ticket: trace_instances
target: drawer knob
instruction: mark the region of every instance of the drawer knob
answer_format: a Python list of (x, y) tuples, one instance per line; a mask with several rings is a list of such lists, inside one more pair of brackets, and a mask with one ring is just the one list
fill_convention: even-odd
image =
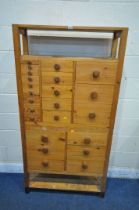
[(89, 119), (93, 119), (97, 116), (96, 115), (95, 113), (89, 113), (89, 116), (88, 114)]
[(28, 65), (32, 65), (32, 62), (30, 61), (27, 62)]
[(47, 161), (43, 161), (42, 164), (44, 167), (48, 167), (49, 166), (49, 162)]
[(29, 118), (31, 119), (29, 120), (33, 122), (34, 120), (34, 118)]
[(86, 162), (82, 162), (82, 169), (87, 169), (88, 167), (87, 163)]
[(29, 84), (29, 88), (33, 88), (33, 85)]
[(33, 92), (30, 91), (29, 94), (31, 96), (33, 96)]
[(59, 116), (55, 115), (54, 118), (55, 121), (59, 121)]
[(54, 67), (55, 70), (58, 71), (60, 70), (60, 65), (59, 64), (55, 64)]
[(83, 152), (84, 155), (89, 155), (90, 151), (88, 149), (84, 149)]
[(61, 93), (57, 90), (54, 90), (54, 94), (55, 96), (59, 96), (60, 94)]
[(31, 76), (32, 76), (32, 72), (28, 72), (28, 75)]
[(33, 100), (29, 100), (29, 104), (30, 102), (31, 104), (35, 102)]
[(94, 71), (93, 74), (93, 78), (95, 78), (95, 79), (99, 77), (100, 73), (99, 71)]
[(49, 148), (42, 148), (41, 151), (46, 154), (47, 154), (49, 150), (47, 149)]
[(32, 66), (30, 65), (28, 65), (28, 70), (32, 70)]
[(56, 77), (55, 76), (54, 81), (56, 84), (60, 83), (60, 78), (58, 77)]
[(33, 113), (36, 111), (33, 109), (31, 109), (30, 112)]
[(44, 136), (41, 136), (41, 140), (43, 143), (47, 143), (48, 141), (48, 137)]
[(58, 103), (54, 103), (54, 108), (59, 109), (60, 108), (60, 104)]
[(33, 79), (29, 77), (28, 80), (30, 82), (34, 81), (33, 80)]
[(92, 100), (97, 98), (97, 92), (92, 92), (90, 95), (90, 96)]
[(85, 144), (90, 144), (91, 143), (91, 139), (89, 138), (85, 138), (84, 141)]

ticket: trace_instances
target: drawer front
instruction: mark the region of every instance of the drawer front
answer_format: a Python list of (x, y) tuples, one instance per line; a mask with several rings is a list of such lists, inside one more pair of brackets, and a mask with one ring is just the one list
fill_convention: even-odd
[(42, 89), (42, 96), (45, 97), (54, 99), (59, 98), (72, 98), (72, 86), (44, 86), (43, 84)]
[(73, 63), (72, 61), (62, 60), (60, 58), (58, 59), (54, 58), (54, 59), (52, 58), (48, 58), (50, 59), (46, 59), (42, 60), (41, 65), (42, 72), (73, 72)]
[(52, 84), (59, 85), (72, 85), (72, 73), (58, 72), (42, 72), (42, 85)]
[(83, 146), (85, 147), (79, 146), (73, 146), (68, 145), (67, 150), (67, 158), (71, 160), (71, 159), (82, 160), (82, 159), (87, 160), (91, 160), (95, 158), (96, 157), (100, 157), (104, 158), (106, 153), (106, 146), (95, 146), (91, 147)]
[(71, 99), (60, 99), (58, 98), (54, 99), (46, 98), (42, 98), (42, 106), (43, 110), (60, 110), (71, 111)]
[(106, 145), (107, 143), (108, 133), (106, 132), (102, 133), (98, 133), (86, 131), (82, 132), (84, 131), (74, 131), (73, 129), (68, 132), (68, 142), (67, 140), (68, 145), (73, 145), (86, 146), (91, 147), (95, 145)]
[(70, 123), (71, 121), (71, 112), (65, 111), (60, 111), (62, 112), (58, 111), (43, 111), (43, 121), (47, 123), (57, 124), (62, 123)]
[(32, 108), (28, 108), (24, 110), (25, 120), (28, 121), (40, 121), (41, 116), (41, 112), (40, 109)]
[(74, 173), (82, 175), (97, 175), (101, 176), (103, 174), (104, 162), (103, 160), (99, 160), (95, 159), (90, 161), (85, 160), (87, 161), (81, 160), (67, 160), (67, 172), (72, 173), (70, 174)]
[(46, 147), (49, 146), (49, 148), (53, 148), (57, 149), (61, 151), (62, 150), (64, 154), (65, 149), (66, 137), (66, 135), (64, 131), (57, 131), (54, 127), (53, 129), (41, 130), (27, 130), (26, 133), (26, 139), (27, 149), (30, 150), (35, 150), (41, 147), (42, 146)]
[(38, 172), (42, 173), (53, 172), (60, 172), (64, 171), (64, 161), (60, 160), (50, 160), (44, 157), (38, 157), (32, 156), (28, 156), (28, 160), (27, 164), (28, 168), (28, 172)]
[(39, 74), (40, 66), (38, 65), (22, 64), (21, 67), (21, 74), (24, 76), (39, 76)]
[(96, 106), (91, 109), (77, 109), (75, 113), (74, 111), (73, 122), (76, 124), (87, 124), (91, 126), (103, 127), (107, 127), (109, 126), (110, 114), (111, 110), (111, 106), (108, 106), (103, 109), (103, 106)]
[(117, 61), (97, 61), (99, 62), (93, 61), (78, 61), (76, 65), (76, 82), (79, 83), (96, 84), (100, 84), (98, 83), (105, 84), (114, 84), (116, 79), (117, 67)]
[(107, 104), (112, 104), (114, 90), (114, 86), (112, 85), (85, 85), (77, 84), (75, 87), (75, 104), (78, 103), (83, 102), (87, 104), (89, 103), (91, 105), (97, 103), (97, 102)]
[(28, 107), (26, 108), (31, 107), (32, 107), (32, 108), (36, 106), (36, 107), (40, 107), (41, 100), (39, 96), (30, 96), (29, 94), (25, 94), (24, 97), (24, 107)]

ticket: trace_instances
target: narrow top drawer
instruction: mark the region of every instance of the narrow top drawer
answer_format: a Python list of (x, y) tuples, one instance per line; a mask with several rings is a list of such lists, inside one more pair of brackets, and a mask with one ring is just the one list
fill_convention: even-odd
[(114, 84), (116, 79), (117, 67), (117, 61), (102, 61), (97, 60), (99, 61), (78, 61), (76, 65), (76, 82), (79, 83), (96, 84), (100, 83), (105, 84)]

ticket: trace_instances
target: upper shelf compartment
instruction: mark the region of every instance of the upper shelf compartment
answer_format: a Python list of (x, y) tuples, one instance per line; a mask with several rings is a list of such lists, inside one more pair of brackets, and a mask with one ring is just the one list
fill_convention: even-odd
[(126, 46), (125, 45), (125, 41), (127, 36), (128, 28), (118, 27), (91, 27), (77, 26), (73, 27), (61, 26), (27, 25), (17, 24), (13, 25), (14, 37), (15, 44), (18, 49), (17, 55), (41, 55), (63, 57), (81, 57), (102, 58), (106, 58), (116, 59), (121, 57), (123, 53), (122, 46)]

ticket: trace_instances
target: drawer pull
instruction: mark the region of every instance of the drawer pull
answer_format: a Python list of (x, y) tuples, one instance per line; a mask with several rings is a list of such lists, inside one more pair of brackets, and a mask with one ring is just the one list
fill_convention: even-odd
[(28, 80), (30, 82), (34, 81), (33, 80), (33, 79), (29, 77)]
[(60, 65), (59, 64), (55, 64), (54, 67), (55, 70), (58, 71), (60, 70)]
[(98, 71), (94, 71), (93, 74), (93, 78), (97, 79), (100, 75), (100, 72)]
[(83, 152), (84, 155), (89, 155), (90, 151), (88, 149), (84, 149)]
[(36, 111), (33, 109), (31, 109), (30, 112), (33, 113)]
[(58, 77), (56, 77), (55, 76), (54, 81), (56, 84), (60, 83), (60, 78)]
[(93, 119), (97, 116), (96, 115), (95, 113), (89, 113), (89, 116), (88, 114), (89, 119)]
[(33, 85), (29, 84), (29, 88), (33, 88)]
[(59, 109), (60, 108), (60, 104), (58, 103), (54, 103), (54, 108)]
[(85, 138), (84, 140), (84, 144), (90, 144), (91, 143), (91, 139), (89, 138)]
[(47, 149), (49, 148), (41, 148), (43, 149), (38, 149), (38, 151), (40, 151), (46, 154), (47, 154), (49, 150)]
[(28, 70), (32, 70), (32, 66), (30, 65), (28, 65)]
[(34, 120), (34, 118), (29, 118), (31, 119), (29, 120), (33, 122)]
[(60, 137), (59, 140), (65, 142), (65, 138)]
[(33, 92), (30, 91), (29, 94), (31, 96), (33, 96)]
[(97, 98), (97, 92), (92, 92), (90, 95), (90, 96), (92, 100)]
[(42, 164), (44, 167), (48, 167), (49, 166), (49, 162), (47, 161), (43, 161)]
[(31, 104), (35, 102), (33, 100), (29, 100), (29, 104), (30, 102)]
[(54, 120), (57, 121), (59, 121), (59, 116), (54, 116)]
[(32, 72), (28, 72), (28, 75), (31, 76), (32, 76)]
[(48, 141), (48, 137), (44, 136), (41, 136), (41, 140), (43, 143), (47, 143)]
[(60, 94), (61, 93), (57, 90), (54, 90), (54, 94), (55, 96), (59, 96)]
[(32, 65), (32, 62), (30, 61), (27, 62), (28, 65)]
[(88, 167), (87, 163), (85, 162), (83, 162), (82, 165), (82, 169), (87, 169)]

